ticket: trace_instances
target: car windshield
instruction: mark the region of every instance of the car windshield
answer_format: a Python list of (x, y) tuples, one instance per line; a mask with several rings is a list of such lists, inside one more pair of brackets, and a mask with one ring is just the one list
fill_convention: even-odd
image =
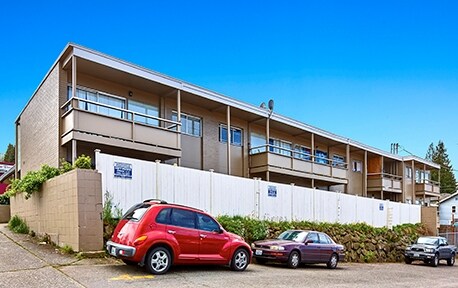
[(437, 238), (421, 237), (419, 239), (418, 237), (417, 244), (436, 245), (438, 240)]
[(151, 205), (150, 204), (142, 203), (141, 204), (137, 204), (132, 207), (126, 212), (122, 218), (122, 219), (131, 220), (137, 221), (140, 220)]
[(289, 240), (297, 242), (304, 242), (308, 232), (302, 231), (285, 231), (279, 235), (277, 239), (284, 240)]

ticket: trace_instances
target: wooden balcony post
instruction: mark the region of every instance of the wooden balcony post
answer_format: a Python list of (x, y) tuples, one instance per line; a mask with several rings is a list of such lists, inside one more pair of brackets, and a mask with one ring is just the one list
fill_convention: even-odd
[[(181, 90), (178, 89), (177, 92), (177, 122), (181, 124)], [(181, 150), (181, 125), (177, 125), (176, 131), (178, 132), (177, 135), (177, 145)], [(177, 165), (180, 166), (181, 166), (181, 158), (177, 158)]]
[(227, 151), (227, 174), (230, 175), (231, 175), (231, 133), (231, 108), (228, 104), (227, 109)]

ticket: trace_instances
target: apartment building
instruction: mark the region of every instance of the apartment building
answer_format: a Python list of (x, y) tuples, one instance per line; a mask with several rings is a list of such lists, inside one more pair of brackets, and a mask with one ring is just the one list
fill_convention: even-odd
[(415, 156), (401, 157), (328, 132), (275, 113), (264, 105), (258, 107), (234, 99), (75, 44), (68, 44), (47, 73), (16, 121), (16, 172), (18, 177), (38, 168), (44, 163), (58, 167), (61, 158), (72, 162), (80, 154), (90, 155), (93, 159), (95, 149), (112, 154), (147, 160), (157, 160), (197, 169), (208, 170), (243, 177), (258, 177), (268, 181), (286, 183), (363, 196), (402, 202), (427, 202), (432, 197), (439, 197), (439, 184), (431, 180), (431, 171), (440, 169), (438, 165)]

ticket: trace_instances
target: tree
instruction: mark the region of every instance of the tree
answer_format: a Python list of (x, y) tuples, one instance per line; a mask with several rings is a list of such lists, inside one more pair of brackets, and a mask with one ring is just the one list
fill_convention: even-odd
[[(456, 190), (456, 180), (453, 171), (452, 165), (450, 162), (448, 154), (444, 144), (440, 139), (435, 147), (432, 142), (427, 149), (426, 159), (431, 161), (441, 166), (440, 171), (440, 193), (454, 193)], [(435, 181), (439, 181), (439, 175), (438, 171), (431, 171), (431, 179)]]
[(4, 160), (5, 162), (9, 162), (14, 163), (15, 161), (15, 147), (11, 144), (9, 144), (6, 151), (4, 155)]

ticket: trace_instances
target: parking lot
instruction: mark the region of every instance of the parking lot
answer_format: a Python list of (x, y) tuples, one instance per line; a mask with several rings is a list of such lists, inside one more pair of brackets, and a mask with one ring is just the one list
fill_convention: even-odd
[(46, 245), (38, 245), (29, 240), (26, 236), (11, 234), (5, 227), (0, 226), (0, 287), (155, 287), (306, 287), (310, 286), (323, 287), (457, 287), (458, 266), (449, 267), (442, 263), (439, 267), (435, 268), (418, 263), (409, 265), (398, 263), (364, 264), (341, 263), (336, 270), (329, 270), (323, 265), (312, 265), (302, 266), (295, 270), (279, 265), (269, 265), (265, 266), (254, 264), (250, 265), (245, 272), (232, 272), (227, 267), (201, 266), (173, 267), (166, 275), (155, 276), (148, 274), (141, 267), (130, 267), (112, 259), (87, 259), (79, 260), (73, 257), (56, 253), (54, 249)]

